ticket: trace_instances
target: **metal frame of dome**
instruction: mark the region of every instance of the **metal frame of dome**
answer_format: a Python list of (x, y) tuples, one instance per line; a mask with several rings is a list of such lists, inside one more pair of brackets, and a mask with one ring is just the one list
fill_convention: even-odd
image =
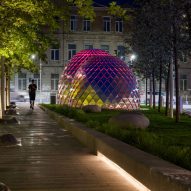
[(123, 109), (130, 110), (139, 108), (140, 104), (139, 94), (137, 86), (136, 79), (131, 69), (122, 61), (118, 58), (113, 56), (106, 52), (102, 50), (96, 49), (91, 50), (85, 50), (81, 51), (74, 56), (69, 62), (62, 75), (59, 82), (58, 99), (60, 104), (65, 104), (69, 105), (73, 107), (82, 107), (85, 105), (98, 105), (104, 108), (117, 109)]

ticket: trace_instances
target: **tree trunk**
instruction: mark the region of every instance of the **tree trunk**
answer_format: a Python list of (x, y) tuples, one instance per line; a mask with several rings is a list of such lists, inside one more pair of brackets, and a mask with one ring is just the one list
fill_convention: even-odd
[(155, 97), (155, 71), (153, 67), (152, 77), (153, 83), (152, 81), (153, 89), (153, 108), (155, 109), (156, 108)]
[(153, 97), (153, 93), (152, 80), (152, 76), (150, 76), (150, 96), (149, 103), (150, 109), (152, 107), (152, 103), (153, 103), (152, 99)]
[(173, 102), (174, 88), (173, 72), (173, 58), (171, 58), (170, 65), (170, 77), (169, 81), (170, 89), (170, 113), (169, 113), (171, 118), (173, 118)]
[(169, 88), (170, 74), (170, 61), (168, 67), (168, 72), (166, 82), (166, 102), (165, 115), (168, 116), (169, 106)]
[(1, 120), (3, 118), (5, 109), (4, 98), (4, 88), (5, 90), (4, 85), (5, 85), (4, 82), (4, 59), (2, 56), (1, 61), (1, 101), (0, 99), (1, 104), (1, 108), (0, 109), (1, 109), (0, 116)]
[[(180, 111), (179, 96), (179, 75), (178, 66), (177, 51), (177, 36), (176, 32), (177, 34), (175, 20), (174, 18), (173, 27), (173, 60), (175, 68), (175, 79), (176, 95), (176, 122), (179, 122), (180, 120)], [(176, 19), (176, 16), (175, 17)]]
[(9, 106), (10, 104), (10, 81), (9, 70), (7, 67), (6, 78), (6, 106)]
[(146, 94), (145, 99), (146, 97), (146, 107), (148, 103), (147, 102), (148, 96), (147, 95), (148, 91), (147, 93), (148, 83), (148, 79), (146, 75), (146, 88), (145, 86), (146, 91), (145, 89)]
[(162, 111), (161, 110), (162, 100), (161, 89), (162, 91), (162, 61), (160, 61), (160, 65), (159, 78), (159, 94), (158, 107), (158, 112)]
[[(3, 117), (2, 107), (1, 96), (1, 92), (0, 95), (0, 119), (4, 118)], [(1, 77), (0, 80), (0, 93), (1, 91), (1, 87), (2, 89), (1, 84)]]

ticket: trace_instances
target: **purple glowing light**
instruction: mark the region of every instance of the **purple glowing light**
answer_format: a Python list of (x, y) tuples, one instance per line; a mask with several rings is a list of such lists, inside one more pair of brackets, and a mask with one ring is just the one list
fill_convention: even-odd
[(126, 109), (130, 110), (139, 108), (139, 95), (138, 91), (135, 77), (132, 72), (124, 62), (117, 58), (102, 50), (97, 50), (85, 50), (81, 51), (70, 60), (67, 66), (64, 71), (59, 83), (59, 89), (58, 96), (60, 104), (67, 104), (73, 107), (81, 107), (89, 104), (98, 105), (105, 108), (118, 109)]

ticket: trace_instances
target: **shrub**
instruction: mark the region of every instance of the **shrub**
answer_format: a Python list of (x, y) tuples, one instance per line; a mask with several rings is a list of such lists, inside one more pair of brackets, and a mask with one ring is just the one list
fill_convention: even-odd
[(108, 124), (109, 118), (117, 114), (122, 111), (108, 110), (104, 110), (100, 113), (86, 113), (80, 109), (71, 108), (67, 106), (55, 105), (48, 104), (42, 105), (54, 111), (82, 122), (86, 123), (87, 127), (93, 128), (96, 130), (118, 139), (124, 142), (134, 146), (140, 149), (160, 157), (164, 159), (172, 162), (178, 165), (191, 170), (191, 141), (190, 143), (191, 136), (190, 123), (191, 119), (184, 115), (182, 119), (181, 123), (175, 123), (173, 119), (166, 117), (157, 111), (152, 109), (143, 111), (146, 116), (150, 119), (151, 124), (148, 129), (143, 130), (141, 129), (130, 128), (126, 129), (121, 129), (117, 127), (112, 124)]

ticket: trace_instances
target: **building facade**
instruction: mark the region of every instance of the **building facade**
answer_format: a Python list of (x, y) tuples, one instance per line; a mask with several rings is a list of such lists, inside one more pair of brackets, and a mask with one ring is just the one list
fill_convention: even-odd
[(14, 75), (11, 81), (11, 90), (14, 96), (14, 91), (19, 95), (23, 96), (27, 98), (28, 92), (28, 86), (31, 80), (34, 79), (37, 86), (37, 92), (36, 101), (46, 103), (56, 103), (57, 92), (58, 88), (58, 84), (59, 78), (66, 64), (75, 54), (81, 50), (86, 49), (101, 49), (109, 52), (110, 54), (119, 56), (123, 61), (125, 58), (125, 49), (126, 45), (125, 43), (125, 39), (129, 38), (128, 28), (126, 24), (123, 20), (112, 16), (109, 16), (107, 12), (106, 7), (97, 6), (95, 7), (96, 17), (94, 22), (92, 22), (88, 19), (83, 18), (74, 13), (70, 18), (69, 31), (65, 33), (61, 28), (57, 31), (56, 36), (60, 45), (54, 45), (47, 50), (47, 62), (38, 61), (39, 65), (39, 73), (35, 74), (31, 73), (27, 70), (23, 70), (20, 72)]
[(179, 75), (180, 94), (182, 97), (184, 103), (187, 104), (191, 104), (191, 59), (188, 57), (182, 57), (181, 61), (180, 59), (179, 68)]
[[(57, 92), (58, 88), (58, 82), (61, 74), (66, 64), (75, 54), (81, 50), (86, 49), (101, 49), (109, 52), (110, 54), (118, 56), (126, 62), (128, 63), (130, 59), (126, 53), (126, 48), (129, 47), (127, 43), (129, 38), (131, 37), (130, 31), (128, 27), (128, 23), (124, 22), (122, 19), (118, 18), (108, 15), (106, 7), (98, 5), (94, 7), (96, 13), (96, 17), (94, 22), (92, 22), (88, 19), (83, 18), (78, 15), (74, 13), (70, 17), (69, 26), (66, 33), (62, 27), (57, 31), (56, 36), (58, 40), (58, 45), (53, 45), (46, 51), (47, 58), (46, 62), (38, 61), (39, 69), (39, 73), (34, 74), (26, 70), (23, 70), (12, 77), (11, 84), (11, 93), (13, 101), (16, 94), (23, 101), (23, 97), (28, 100), (28, 86), (31, 80), (34, 79), (37, 86), (37, 92), (36, 101), (46, 103), (56, 103)], [(191, 102), (191, 60), (183, 56), (179, 63), (180, 93), (182, 97), (184, 102)], [(144, 95), (145, 89), (145, 81), (140, 81), (140, 89)], [(62, 22), (60, 26), (64, 26)]]

